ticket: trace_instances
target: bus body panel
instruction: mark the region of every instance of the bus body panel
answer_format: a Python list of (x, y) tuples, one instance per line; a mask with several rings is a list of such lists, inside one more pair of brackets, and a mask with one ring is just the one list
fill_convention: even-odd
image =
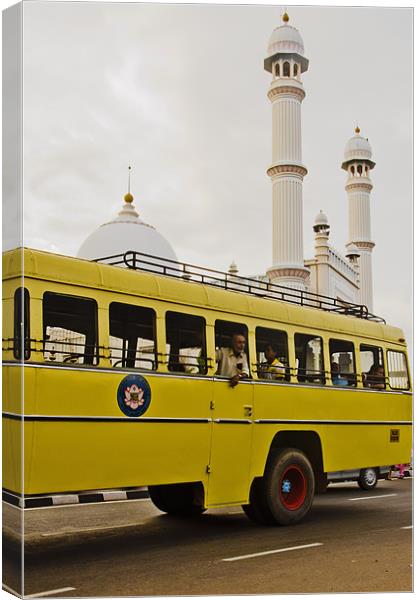
[[(76, 370), (51, 366), (29, 366), (24, 366), (25, 380), (33, 383), (25, 386), (25, 414), (28, 419), (24, 426), (26, 446), (29, 451), (25, 453), (26, 493), (34, 494), (75, 490), (113, 488), (204, 480), (209, 459), (211, 427), (210, 418), (210, 404), (212, 396), (211, 379), (198, 379), (192, 387), (186, 378), (142, 373), (151, 387), (151, 403), (145, 414), (134, 419), (124, 415), (119, 408), (117, 400), (117, 388), (127, 373), (82, 369)], [(20, 421), (3, 419), (16, 424), (4, 439), (5, 447), (18, 447), (18, 443), (11, 441)], [(5, 367), (4, 381), (13, 380), (22, 371), (19, 367)], [(33, 433), (33, 442), (29, 445), (29, 438)], [(21, 491), (11, 487), (11, 491)]]
[[(395, 425), (391, 422), (410, 422), (412, 414), (411, 410), (412, 398), (410, 393), (382, 391), (378, 393), (359, 388), (351, 389), (338, 389), (331, 386), (309, 386), (281, 383), (265, 383), (254, 386), (254, 413), (255, 425), (251, 474), (251, 478), (263, 475), (267, 453), (276, 435), (284, 431), (297, 431), (316, 432), (321, 442), (324, 472), (389, 464), (395, 464), (403, 459), (407, 464), (410, 460), (411, 436), (411, 425), (405, 424)], [(391, 433), (394, 429), (399, 431), (399, 441), (390, 441)], [(272, 420), (280, 422), (270, 424)], [(366, 464), (366, 455), (370, 461)]]

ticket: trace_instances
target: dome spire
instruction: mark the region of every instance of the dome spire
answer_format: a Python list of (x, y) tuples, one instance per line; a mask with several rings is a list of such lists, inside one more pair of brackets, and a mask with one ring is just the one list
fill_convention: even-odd
[(234, 260), (235, 259), (233, 259), (229, 267), (228, 273), (231, 275), (236, 275), (238, 272), (238, 268)]
[(131, 170), (131, 166), (128, 166), (128, 192), (129, 193), (125, 194), (124, 199), (126, 203), (130, 204), (132, 203), (134, 199), (131, 193), (130, 192), (130, 184)]
[(289, 22), (289, 16), (286, 10), (285, 11), (282, 16), (282, 20), (285, 24)]
[(355, 128), (355, 133), (358, 134), (359, 134), (361, 130), (360, 129), (358, 125), (358, 122)]

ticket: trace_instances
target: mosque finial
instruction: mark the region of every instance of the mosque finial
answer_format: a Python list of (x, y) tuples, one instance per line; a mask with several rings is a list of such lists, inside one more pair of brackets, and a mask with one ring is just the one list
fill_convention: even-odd
[(282, 20), (284, 23), (288, 23), (289, 19), (289, 17), (287, 12), (286, 9), (282, 16)]
[(355, 130), (355, 133), (358, 134), (359, 134), (361, 130), (360, 129), (357, 123)]
[(233, 258), (233, 260), (231, 263), (228, 271), (230, 275), (234, 275), (238, 273), (238, 268)]
[(130, 204), (131, 203), (132, 203), (134, 198), (130, 192), (130, 182), (131, 170), (131, 166), (128, 166), (128, 192), (124, 197), (125, 202)]

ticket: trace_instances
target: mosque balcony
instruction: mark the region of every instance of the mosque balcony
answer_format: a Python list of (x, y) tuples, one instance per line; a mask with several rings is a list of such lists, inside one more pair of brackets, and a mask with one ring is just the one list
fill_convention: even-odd
[(267, 175), (272, 178), (279, 177), (285, 175), (292, 175), (297, 176), (302, 179), (308, 172), (307, 168), (299, 162), (291, 160), (284, 161), (278, 161), (268, 167), (267, 171)]
[(348, 262), (346, 258), (333, 248), (329, 247), (329, 264), (340, 274), (348, 279), (352, 283), (357, 286), (358, 271)]
[(364, 151), (357, 152), (351, 152), (350, 156), (346, 157), (344, 161), (342, 162), (341, 167), (343, 170), (347, 170), (351, 165), (364, 164), (368, 166), (370, 170), (374, 169), (376, 163), (369, 157), (365, 155)]
[(292, 60), (301, 64), (301, 73), (307, 72), (309, 64), (309, 60), (300, 54), (295, 52), (278, 52), (265, 58), (264, 63), (264, 69), (270, 73), (272, 73), (272, 65), (276, 62), (280, 60), (285, 61), (289, 60), (290, 61)]

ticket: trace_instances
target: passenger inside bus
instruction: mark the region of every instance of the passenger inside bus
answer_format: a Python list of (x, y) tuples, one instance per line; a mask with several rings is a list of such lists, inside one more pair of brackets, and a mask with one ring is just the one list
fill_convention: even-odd
[(332, 362), (331, 365), (331, 377), (333, 385), (340, 386), (348, 386), (349, 384), (348, 380), (345, 377), (340, 374), (340, 368), (338, 363), (336, 362)]
[(277, 380), (284, 380), (286, 375), (286, 368), (284, 364), (279, 360), (279, 347), (272, 343), (270, 343), (265, 346), (264, 354), (267, 362), (261, 364), (260, 367), (259, 377), (264, 379)]
[(373, 388), (378, 390), (385, 389), (385, 384), (384, 369), (382, 365), (377, 364), (373, 364), (368, 372), (368, 373), (363, 374), (363, 379), (365, 387)]
[(385, 389), (386, 385), (384, 370), (383, 351), (381, 347), (367, 344), (361, 344), (360, 347), (361, 365), (362, 373), (362, 383), (364, 388), (373, 388), (379, 390)]
[(256, 352), (257, 361), (255, 365), (259, 379), (270, 379), (276, 382), (281, 382), (290, 381), (291, 370), (289, 366), (288, 343), (288, 337), (285, 331), (258, 326), (255, 330)]
[(351, 341), (338, 339), (329, 339), (329, 347), (331, 370), (331, 376), (332, 384), (336, 386), (356, 386), (355, 352), (353, 343)]
[(247, 358), (245, 351), (246, 343), (246, 337), (242, 334), (237, 332), (232, 334), (230, 345), (229, 347), (221, 347), (216, 349), (216, 360), (218, 365), (216, 374), (230, 379), (230, 385), (233, 387), (237, 385), (241, 379), (249, 377), (249, 368)]

